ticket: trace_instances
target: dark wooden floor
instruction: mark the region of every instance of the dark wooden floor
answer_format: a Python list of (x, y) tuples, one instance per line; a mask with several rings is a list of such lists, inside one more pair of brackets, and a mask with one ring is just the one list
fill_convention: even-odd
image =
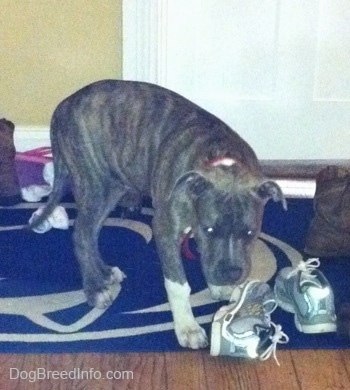
[[(279, 367), (273, 359), (262, 362), (241, 362), (231, 359), (210, 357), (208, 351), (175, 353), (113, 354), (14, 355), (0, 355), (0, 389), (100, 389), (113, 389), (198, 390), (211, 389), (260, 390), (323, 390), (350, 389), (350, 351), (297, 350), (299, 351), (278, 351)], [(72, 378), (74, 369), (77, 377), (79, 368), (82, 379), (35, 379), (31, 371), (40, 372), (40, 369), (45, 369), (45, 375), (64, 375), (65, 370)], [(10, 379), (11, 372), (14, 378), (20, 370), (23, 378), (28, 375), (27, 379)], [(109, 371), (115, 372), (116, 379), (102, 379), (111, 374)]]

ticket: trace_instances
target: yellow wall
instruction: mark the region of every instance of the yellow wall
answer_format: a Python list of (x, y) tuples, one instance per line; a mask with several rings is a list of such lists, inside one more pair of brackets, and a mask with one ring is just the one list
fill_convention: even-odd
[(26, 125), (47, 126), (54, 108), (62, 99), (79, 88), (93, 81), (106, 78), (120, 78), (122, 70), (122, 0), (0, 0), (0, 117), (6, 117), (17, 125)]

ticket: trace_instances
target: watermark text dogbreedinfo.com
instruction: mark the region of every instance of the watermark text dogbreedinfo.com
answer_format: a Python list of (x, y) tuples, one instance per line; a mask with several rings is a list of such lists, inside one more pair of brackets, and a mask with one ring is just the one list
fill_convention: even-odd
[(75, 368), (71, 370), (67, 371), (60, 371), (48, 370), (44, 368), (37, 368), (34, 370), (27, 371), (16, 368), (10, 368), (10, 380), (21, 380), (31, 382), (31, 383), (44, 380), (68, 380), (72, 379), (77, 380), (100, 380), (104, 379), (111, 380), (133, 380), (133, 371), (107, 371), (106, 373), (102, 373), (101, 371), (91, 368), (88, 370), (83, 370), (79, 368)]

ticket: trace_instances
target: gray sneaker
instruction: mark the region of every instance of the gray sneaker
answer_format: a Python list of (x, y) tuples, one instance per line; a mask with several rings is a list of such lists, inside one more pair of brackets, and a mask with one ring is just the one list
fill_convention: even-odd
[(334, 295), (330, 284), (321, 271), (318, 270), (320, 263), (318, 259), (313, 258), (306, 261), (301, 261), (296, 268), (289, 267), (283, 268), (279, 273), (276, 279), (274, 290), (277, 304), (283, 309), (287, 311), (295, 314), (294, 319), (296, 327), (300, 332), (307, 333), (315, 333), (336, 332), (336, 319), (334, 303)]
[(210, 354), (213, 356), (223, 355), (240, 358), (267, 360), (272, 354), (277, 362), (276, 353), (276, 347), (278, 343), (284, 343), (288, 342), (288, 337), (283, 333), (280, 325), (276, 325), (271, 321), (270, 314), (277, 307), (273, 293), (268, 284), (257, 281), (250, 281), (239, 287), (238, 294), (236, 289), (237, 301), (223, 307), (215, 314), (212, 325), (211, 334), (211, 343)]

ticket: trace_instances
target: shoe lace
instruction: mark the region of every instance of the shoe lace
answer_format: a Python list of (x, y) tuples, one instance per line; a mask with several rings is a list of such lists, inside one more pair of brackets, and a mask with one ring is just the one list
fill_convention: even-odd
[(312, 272), (320, 266), (320, 260), (317, 258), (311, 258), (305, 261), (300, 261), (298, 265), (289, 273), (288, 278), (294, 276), (300, 272), (302, 272), (306, 277), (306, 275), (311, 278), (313, 278), (317, 277), (316, 275), (312, 275)]
[(270, 341), (270, 345), (259, 355), (259, 359), (263, 361), (269, 359), (272, 355), (276, 362), (279, 367), (280, 365), (276, 355), (277, 347), (278, 344), (285, 344), (289, 342), (289, 338), (282, 330), (282, 329), (281, 325), (277, 324), (277, 325), (271, 321), (270, 322), (270, 326), (273, 327), (273, 331), (272, 331), (270, 336), (268, 337)]

